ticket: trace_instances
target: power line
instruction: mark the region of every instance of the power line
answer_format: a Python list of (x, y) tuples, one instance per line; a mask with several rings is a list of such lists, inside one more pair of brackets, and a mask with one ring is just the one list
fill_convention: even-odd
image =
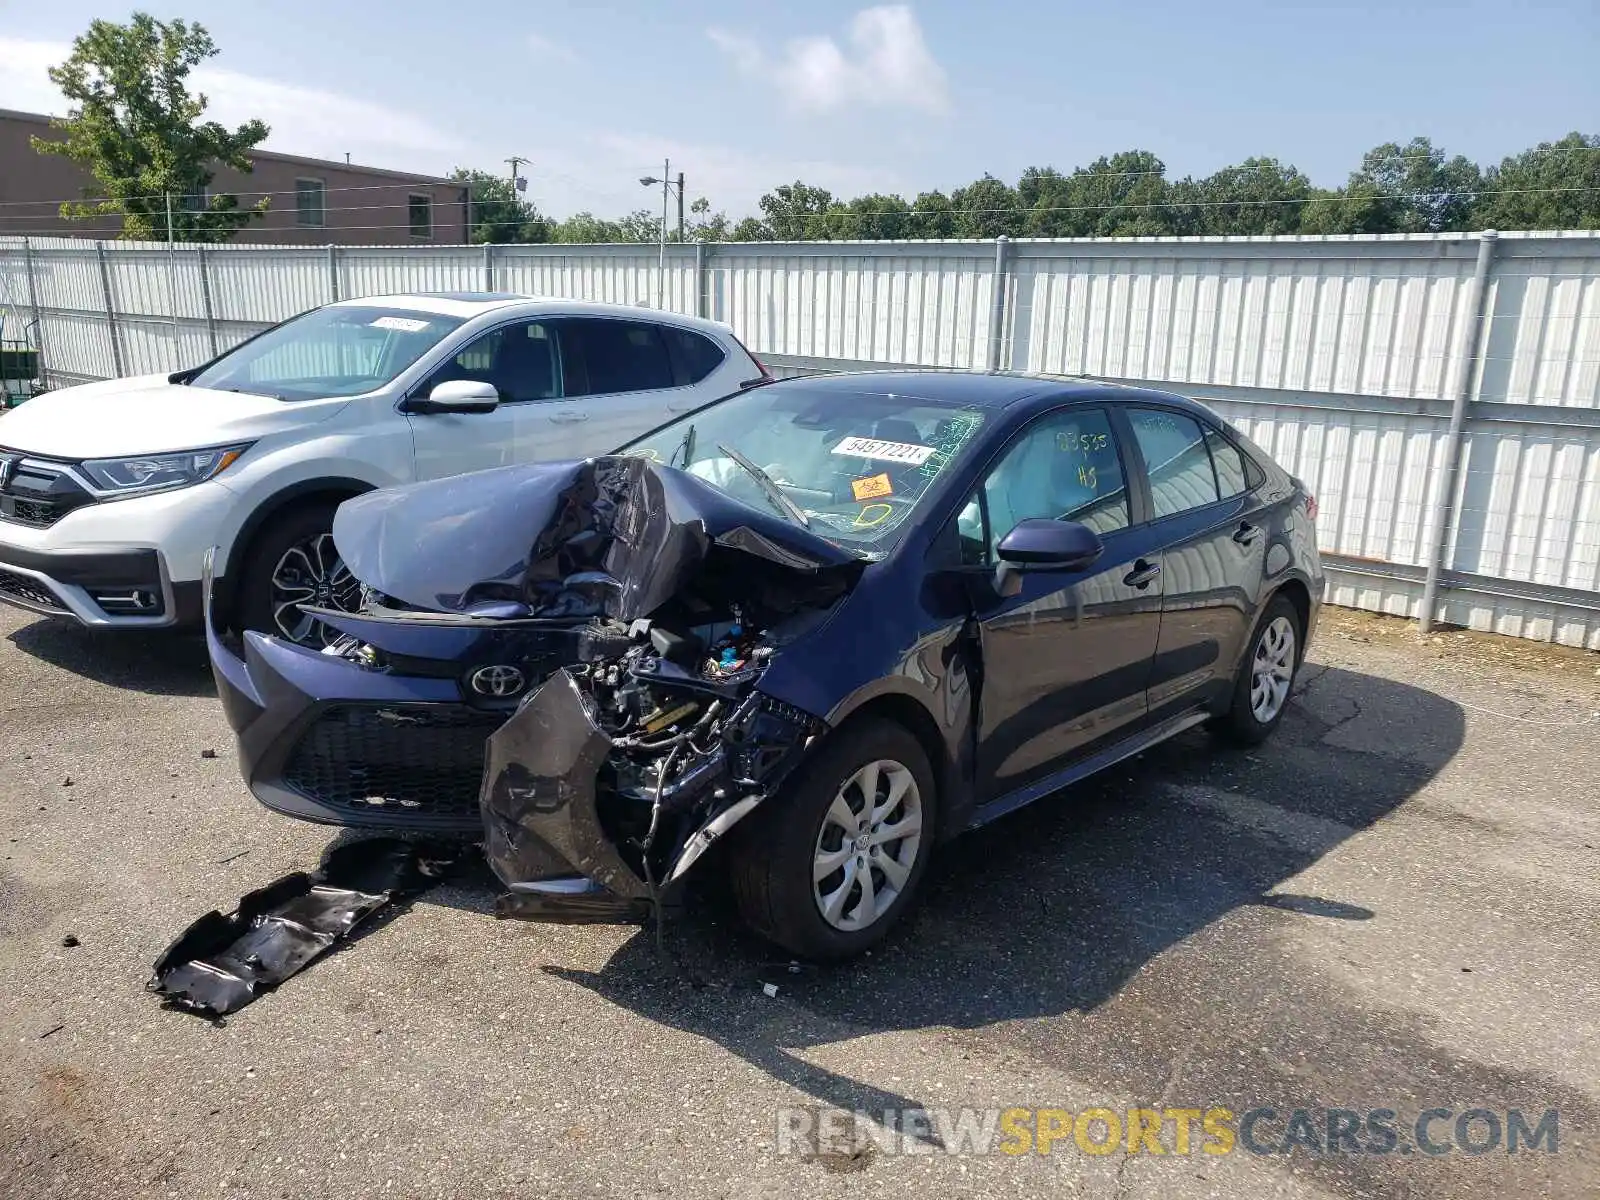
[[(1344, 202), (1352, 197), (1337, 194), (1300, 198), (1157, 201), (1140, 203), (1118, 202), (1095, 205), (1054, 205), (977, 208), (956, 207), (932, 209), (844, 210), (796, 214), (796, 220), (824, 217), (843, 219), (878, 217), (1009, 215), (1021, 218), (1034, 214), (1232, 207), (1243, 208)], [(1529, 195), (1591, 193), (1600, 192), (1600, 186), (1555, 187), (1465, 190), (1434, 195), (1462, 198), (1520, 194)], [(386, 205), (323, 207), (324, 214), (410, 208), (408, 203)], [(1405, 192), (1371, 192), (1355, 198), (1363, 200), (1410, 199), (1416, 194)], [(71, 220), (55, 214), (30, 214), (5, 217), (5, 221), (50, 221)], [(397, 227), (401, 222), (394, 225), (338, 226), (295, 226), (302, 229), (335, 228), (348, 230)], [(95, 216), (114, 220), (119, 214), (106, 213)], [(243, 228), (281, 228), (245, 225)]]
[[(378, 184), (323, 187), (323, 194), (363, 191), (450, 187), (467, 189), (488, 182), (505, 182), (497, 177), (486, 179), (400, 181)], [(168, 193), (162, 192), (121, 197), (76, 197), (66, 200), (0, 201), (0, 207), (33, 206), (67, 203), (81, 204), (124, 203), (132, 201), (161, 202)], [(1080, 169), (1057, 175), (1062, 182), (1080, 182), (1093, 179), (1128, 178), (1155, 176), (1166, 178), (1168, 171), (1164, 168), (1127, 171), (1088, 171)], [(541, 168), (540, 177), (564, 181), (597, 196), (620, 197), (629, 194), (620, 190), (598, 189), (571, 174)], [(1587, 146), (1535, 148), (1520, 152), (1526, 155), (1585, 153), (1600, 153), (1600, 145)], [(299, 194), (299, 188), (262, 190), (241, 188), (234, 190), (219, 190), (217, 194), (257, 197)], [(1432, 155), (1403, 153), (1374, 160), (1380, 162), (1435, 161)], [(1221, 170), (1235, 169), (1243, 164), (1236, 164)], [(182, 194), (175, 188), (172, 195)]]

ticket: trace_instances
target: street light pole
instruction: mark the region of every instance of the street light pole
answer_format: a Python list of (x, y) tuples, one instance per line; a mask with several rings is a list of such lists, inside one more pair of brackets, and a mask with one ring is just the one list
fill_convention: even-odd
[(662, 215), (659, 233), (659, 259), (657, 301), (657, 309), (665, 310), (665, 271), (666, 237), (669, 192), (670, 168), (670, 160), (664, 160), (664, 168), (662, 180)]
[[(670, 158), (663, 162), (663, 176), (658, 178), (653, 176), (642, 177), (639, 181), (641, 185), (649, 187), (659, 183), (662, 188), (662, 211), (659, 235), (659, 256), (657, 302), (657, 308), (665, 309), (665, 266), (669, 201), (674, 185), (670, 171)], [(685, 240), (684, 205), (684, 174), (680, 170), (676, 179), (676, 186), (678, 205), (678, 231), (680, 244)]]

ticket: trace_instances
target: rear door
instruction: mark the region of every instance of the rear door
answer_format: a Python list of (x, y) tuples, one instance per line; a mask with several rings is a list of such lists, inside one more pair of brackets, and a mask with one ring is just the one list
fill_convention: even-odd
[(652, 321), (620, 318), (574, 317), (559, 320), (565, 394), (561, 402), (550, 406), (545, 415), (555, 435), (569, 437), (581, 456), (608, 452), (671, 418), (674, 414), (694, 408), (714, 397), (702, 396), (693, 386), (720, 366), (725, 355), (719, 345), (692, 331)]
[(1040, 416), (1011, 441), (957, 519), (962, 560), (969, 567), (992, 567), (998, 542), (1022, 519), (1042, 517), (1083, 522), (1100, 535), (1106, 549), (1100, 560), (1084, 571), (1040, 571), (1024, 574), (1019, 594), (1002, 599), (980, 581), (974, 588), (983, 662), (978, 757), (979, 803), (986, 803), (1060, 770), (1108, 740), (1130, 732), (1145, 720), (1147, 684), (1161, 616), (1162, 572), (1148, 528), (1135, 525), (1140, 497), (1127, 486), (1130, 475), (1116, 424), (1105, 409), (1073, 407)]
[(546, 412), (561, 396), (561, 363), (554, 323), (548, 320), (521, 320), (499, 326), (479, 336), (435, 370), (410, 394), (425, 397), (438, 383), (459, 380), (493, 383), (500, 395), (500, 405), (494, 412), (473, 414), (408, 414), (413, 436), (417, 479), (431, 479), (537, 459), (580, 456), (574, 439), (553, 434)]
[(1164, 588), (1161, 627), (1148, 691), (1153, 721), (1201, 703), (1225, 699), (1260, 596), (1267, 534), (1256, 491), (1251, 488), (1248, 461), (1220, 431), (1182, 411), (1132, 406), (1124, 411), (1148, 480), (1152, 524), (1163, 566)]

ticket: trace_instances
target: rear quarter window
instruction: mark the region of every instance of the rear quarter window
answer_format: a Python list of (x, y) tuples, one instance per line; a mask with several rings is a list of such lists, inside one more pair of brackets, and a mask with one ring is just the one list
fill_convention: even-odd
[(726, 357), (725, 350), (710, 339), (692, 331), (667, 327), (664, 332), (677, 369), (677, 376), (679, 385), (691, 385), (699, 383), (720, 367)]

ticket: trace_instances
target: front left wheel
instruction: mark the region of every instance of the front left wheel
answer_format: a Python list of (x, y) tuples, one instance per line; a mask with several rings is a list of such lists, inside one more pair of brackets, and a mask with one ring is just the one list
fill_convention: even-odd
[(310, 504), (273, 517), (247, 550), (237, 594), (238, 624), (244, 629), (262, 632), (318, 650), (335, 639), (338, 633), (302, 610), (305, 605), (353, 612), (360, 606), (361, 586), (344, 565), (331, 533), (335, 504)]
[(881, 720), (866, 720), (839, 730), (789, 784), (740, 825), (732, 862), (734, 890), (744, 919), (760, 933), (795, 954), (814, 959), (847, 959), (879, 943), (910, 907), (932, 852), (936, 798), (932, 769), (919, 741), (902, 726)]

